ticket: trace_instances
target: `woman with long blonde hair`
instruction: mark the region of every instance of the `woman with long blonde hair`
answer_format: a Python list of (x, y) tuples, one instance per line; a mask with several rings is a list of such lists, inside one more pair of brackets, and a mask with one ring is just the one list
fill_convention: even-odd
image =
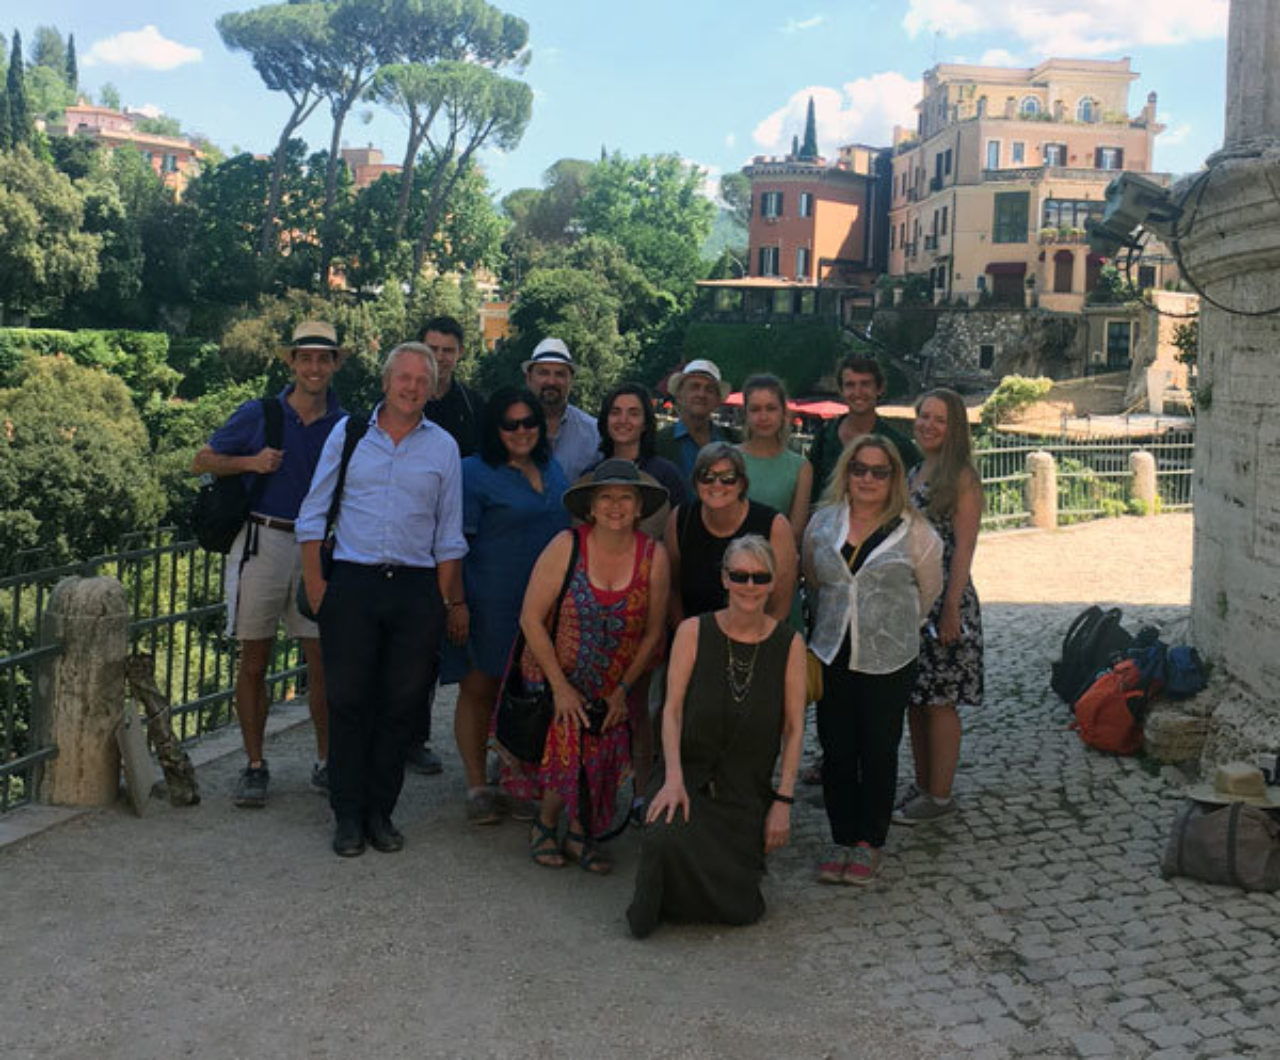
[(905, 470), (895, 445), (878, 435), (854, 437), (834, 467), (824, 506), (812, 516), (804, 538), (803, 569), (816, 606), (809, 648), (823, 665), (823, 693), (817, 707), (818, 733), (823, 752), (821, 774), (832, 841), (831, 851), (818, 865), (819, 882), (866, 885), (879, 873), (893, 806), (903, 719), (914, 682), (921, 627), (941, 588), (942, 543), (930, 525), (908, 502)]
[(961, 745), (960, 705), (972, 708), (982, 705), (984, 686), (981, 609), (970, 576), (983, 505), (982, 483), (973, 462), (966, 408), (959, 394), (945, 388), (926, 392), (916, 403), (915, 438), (924, 458), (909, 478), (912, 501), (925, 514), (944, 542), (944, 587), (922, 631), (919, 667), (908, 716), (915, 767), (915, 783), (894, 813), (894, 823), (912, 825), (939, 819), (955, 811), (952, 788)]

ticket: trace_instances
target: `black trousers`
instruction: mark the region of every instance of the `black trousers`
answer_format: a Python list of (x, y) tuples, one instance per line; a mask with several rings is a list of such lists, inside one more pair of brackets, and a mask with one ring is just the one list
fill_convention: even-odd
[(875, 847), (883, 846), (889, 829), (898, 774), (898, 752), (909, 695), (914, 685), (916, 662), (890, 674), (878, 675), (848, 670), (848, 641), (831, 665), (824, 667), (824, 694), (817, 706), (817, 729), (823, 753), (822, 778), (825, 803), (834, 843), (848, 847), (864, 841)]
[(417, 717), (437, 676), (437, 660), (446, 617), (434, 569), (367, 566), (341, 562), (336, 563), (318, 616), (330, 719), (329, 783), (331, 807), (338, 818), (362, 818), (375, 813), (391, 815), (403, 784), (405, 752)]

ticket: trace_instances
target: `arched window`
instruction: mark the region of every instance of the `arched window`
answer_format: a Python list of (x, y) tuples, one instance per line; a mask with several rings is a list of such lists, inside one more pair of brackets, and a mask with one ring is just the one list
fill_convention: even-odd
[(1098, 120), (1098, 104), (1092, 99), (1088, 97), (1082, 97), (1077, 104), (1077, 121), (1084, 123), (1092, 123)]
[(1026, 96), (1021, 101), (1019, 108), (1020, 115), (1024, 117), (1035, 117), (1039, 115), (1041, 111), (1041, 104), (1037, 97), (1033, 96)]

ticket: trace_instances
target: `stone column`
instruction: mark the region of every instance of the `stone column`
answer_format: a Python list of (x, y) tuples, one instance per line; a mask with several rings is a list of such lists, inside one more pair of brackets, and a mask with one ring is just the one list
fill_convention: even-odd
[[(1280, 314), (1246, 316), (1280, 306), (1280, 206), (1275, 193), (1280, 174), (1280, 5), (1271, 0), (1232, 0), (1228, 44), (1226, 143), (1208, 162), (1208, 172), (1174, 190), (1187, 196), (1177, 230), (1185, 273), (1207, 297), (1201, 304), (1195, 483), (1195, 530), (1192, 617), (1194, 642), (1232, 683), (1235, 698), (1255, 703), (1233, 723), (1241, 733), (1275, 727), (1280, 713), (1274, 691), (1280, 686), (1280, 382)], [(1248, 740), (1243, 738), (1232, 751), (1248, 750)]]
[(41, 801), (70, 806), (110, 805), (118, 798), (120, 763), (115, 731), (123, 713), (129, 616), (127, 594), (115, 578), (67, 578), (58, 583), (48, 599), (41, 632), (44, 643), (59, 642), (63, 650), (59, 655), (44, 661), (39, 669), (32, 718), (36, 746), (55, 745), (58, 755), (45, 764), (37, 793)]
[(1033, 526), (1040, 529), (1056, 529), (1058, 522), (1058, 492), (1055, 460), (1051, 454), (1045, 451), (1036, 451), (1027, 456), (1027, 468), (1029, 475), (1026, 486), (1026, 502)]
[(1143, 505), (1146, 516), (1156, 514), (1157, 487), (1156, 462), (1152, 454), (1144, 450), (1138, 450), (1130, 453), (1128, 461), (1129, 469), (1133, 479), (1132, 486), (1132, 497)]

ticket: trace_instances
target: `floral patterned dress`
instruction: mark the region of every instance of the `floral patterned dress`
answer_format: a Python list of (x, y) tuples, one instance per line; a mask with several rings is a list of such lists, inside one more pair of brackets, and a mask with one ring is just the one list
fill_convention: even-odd
[[(588, 700), (608, 696), (619, 684), (636, 655), (648, 622), (650, 577), (654, 553), (654, 539), (637, 531), (633, 574), (629, 585), (619, 590), (602, 590), (592, 585), (588, 575), (589, 525), (578, 526), (578, 560), (562, 601), (555, 642), (557, 660), (571, 684)], [(564, 800), (570, 818), (583, 820), (590, 835), (602, 834), (612, 821), (618, 788), (630, 771), (629, 728), (621, 724), (598, 736), (585, 733), (576, 721), (551, 722), (541, 763), (532, 767), (513, 760), (503, 761), (502, 786), (515, 798), (536, 800), (553, 791)], [(545, 676), (527, 647), (520, 661), (522, 675), (530, 693), (545, 684)], [(590, 805), (581, 806), (584, 786)]]
[(910, 699), (911, 706), (945, 703), (975, 707), (981, 706), (984, 694), (984, 651), (980, 604), (971, 579), (965, 587), (960, 603), (961, 635), (953, 645), (943, 645), (934, 632), (940, 627), (943, 602), (946, 594), (956, 542), (952, 514), (936, 517), (928, 512), (928, 484), (919, 473), (918, 465), (909, 477), (912, 503), (928, 518), (944, 543), (943, 568), (944, 586), (921, 632), (921, 644), (916, 683)]

